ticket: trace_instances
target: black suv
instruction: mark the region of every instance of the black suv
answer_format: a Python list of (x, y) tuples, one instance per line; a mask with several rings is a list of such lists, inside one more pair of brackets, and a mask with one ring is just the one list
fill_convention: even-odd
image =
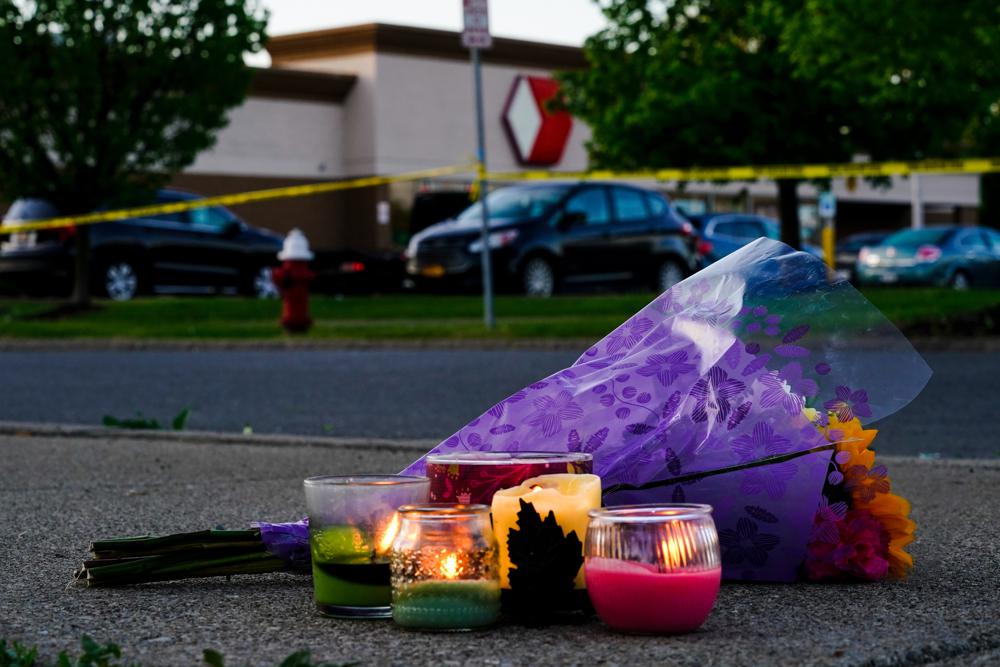
[[(498, 284), (536, 296), (550, 296), (564, 283), (581, 282), (639, 281), (658, 291), (663, 291), (696, 270), (695, 238), (692, 226), (681, 217), (661, 194), (626, 185), (600, 183), (517, 185), (493, 191), (488, 197), (491, 257)], [(451, 284), (478, 284), (481, 273), (481, 204), (474, 204), (454, 219), (436, 224), (413, 236), (407, 249), (407, 274), (420, 285)]]
[[(90, 230), (93, 287), (101, 293), (115, 300), (128, 300), (143, 292), (176, 293), (224, 292), (268, 297), (277, 294), (269, 274), (271, 267), (277, 263), (276, 254), (282, 248), (283, 237), (269, 231), (250, 227), (229, 210), (222, 207), (208, 207), (184, 212), (96, 224)], [(33, 294), (65, 292), (72, 284), (76, 229), (69, 227), (50, 230), (15, 232), (0, 247), (0, 277)], [(22, 199), (15, 201), (6, 214), (4, 220), (23, 221), (59, 216), (59, 212), (45, 200)], [(199, 199), (198, 195), (165, 189), (157, 194), (157, 204)]]

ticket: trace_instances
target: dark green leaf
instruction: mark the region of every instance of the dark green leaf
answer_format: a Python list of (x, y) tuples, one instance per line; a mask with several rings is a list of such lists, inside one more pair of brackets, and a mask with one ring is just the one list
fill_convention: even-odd
[(582, 543), (574, 530), (565, 536), (552, 511), (543, 520), (532, 504), (521, 499), (516, 529), (510, 529), (506, 538), (512, 567), (509, 574), (511, 589), (509, 598), (511, 610), (527, 622), (540, 622), (555, 611), (571, 608), (576, 576), (583, 564)]
[(172, 421), (172, 429), (176, 431), (184, 430), (191, 408), (185, 407), (176, 415)]
[(224, 656), (220, 653), (212, 649), (205, 649), (203, 652), (203, 663), (209, 667), (225, 667), (225, 663)]

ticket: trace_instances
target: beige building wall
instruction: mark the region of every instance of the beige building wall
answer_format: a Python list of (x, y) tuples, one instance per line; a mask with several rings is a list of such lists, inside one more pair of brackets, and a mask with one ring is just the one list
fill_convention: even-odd
[[(376, 124), (377, 172), (392, 173), (474, 161), (476, 147), (476, 134), (472, 67), (468, 62), (387, 53), (378, 55), (376, 69)], [(549, 70), (486, 63), (482, 66), (483, 99), (487, 162), (490, 169), (506, 171), (521, 169), (501, 123), (502, 112), (514, 80), (519, 75), (552, 76)], [(590, 137), (590, 130), (581, 121), (575, 121), (561, 162), (552, 168), (567, 170), (586, 169), (587, 159), (584, 144)]]
[(219, 135), (215, 146), (199, 155), (194, 164), (185, 171), (189, 174), (219, 174), (292, 178), (330, 179), (344, 176), (344, 109), (338, 104), (250, 97), (244, 104), (231, 112), (229, 124)]

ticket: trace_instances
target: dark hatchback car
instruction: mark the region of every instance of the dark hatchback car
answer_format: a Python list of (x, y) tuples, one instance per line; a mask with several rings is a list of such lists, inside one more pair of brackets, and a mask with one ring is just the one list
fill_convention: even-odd
[(903, 284), (907, 285), (950, 286), (956, 289), (1000, 286), (1000, 232), (985, 227), (934, 226), (918, 229), (908, 229), (889, 236), (880, 245), (861, 248), (856, 268), (857, 279), (860, 284), (875, 285)]
[[(264, 297), (274, 296), (276, 291), (269, 274), (284, 240), (280, 235), (248, 225), (224, 207), (207, 207), (184, 212), (96, 224), (90, 227), (92, 285), (96, 292), (117, 300), (128, 300), (141, 293), (235, 293)], [(12, 233), (0, 248), (0, 278), (32, 294), (67, 292), (72, 284), (76, 230), (67, 228)], [(4, 220), (35, 220), (58, 216), (58, 211), (46, 200), (16, 200), (6, 214)], [(198, 195), (165, 189), (157, 194), (157, 204), (199, 199)]]
[[(568, 282), (641, 282), (661, 292), (696, 270), (695, 238), (691, 224), (682, 218), (661, 194), (626, 185), (593, 183), (512, 186), (494, 191), (488, 197), (492, 264), (499, 286), (537, 296), (549, 296)], [(413, 236), (407, 250), (407, 274), (421, 286), (479, 284), (481, 272), (481, 205), (476, 203), (452, 220), (436, 224)]]

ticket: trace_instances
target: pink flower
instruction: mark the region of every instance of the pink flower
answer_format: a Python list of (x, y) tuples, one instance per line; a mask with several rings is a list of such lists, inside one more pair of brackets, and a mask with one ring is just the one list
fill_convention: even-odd
[[(869, 512), (862, 510), (849, 510), (843, 518), (834, 524), (837, 530), (837, 540), (815, 539), (808, 544), (805, 565), (808, 578), (812, 580), (847, 579), (877, 581), (885, 578), (889, 569), (888, 555), (889, 536), (882, 524)], [(817, 520), (831, 525), (830, 517), (825, 514)], [(833, 535), (823, 530), (828, 534), (823, 537), (828, 538)]]

